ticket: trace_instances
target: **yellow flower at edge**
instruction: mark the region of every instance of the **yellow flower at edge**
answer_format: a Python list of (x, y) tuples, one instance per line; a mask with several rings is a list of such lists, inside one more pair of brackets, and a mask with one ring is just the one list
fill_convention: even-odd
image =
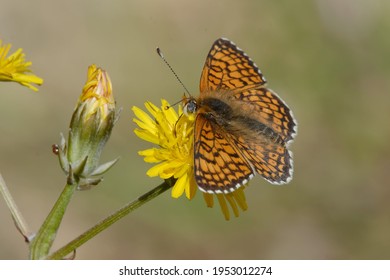
[(2, 41), (0, 39), (0, 81), (9, 81), (16, 82), (33, 90), (38, 92), (38, 89), (31, 84), (41, 85), (43, 83), (43, 79), (33, 74), (31, 74), (31, 70), (29, 68), (32, 64), (32, 62), (25, 62), (25, 55), (20, 47), (17, 51), (16, 51), (7, 57), (7, 55), (11, 47), (11, 44), (2, 45)]
[[(189, 200), (195, 196), (197, 188), (194, 175), (193, 156), (194, 126), (194, 116), (183, 114), (181, 106), (177, 112), (170, 106), (166, 100), (162, 100), (162, 104), (160, 108), (149, 102), (144, 103), (148, 113), (135, 106), (132, 109), (136, 117), (132, 120), (139, 126), (134, 131), (139, 138), (157, 145), (156, 147), (145, 150), (139, 152), (139, 155), (143, 156), (145, 161), (157, 164), (147, 171), (147, 175), (150, 177), (158, 176), (163, 179), (173, 178), (177, 179), (173, 187), (171, 194), (173, 198), (178, 198), (184, 193)], [(204, 199), (208, 207), (213, 207), (214, 203), (214, 196), (216, 196), (226, 220), (230, 220), (229, 206), (230, 206), (235, 216), (239, 216), (239, 209), (246, 210), (247, 208), (244, 191), (244, 186), (231, 193), (227, 194), (217, 194), (203, 193)]]

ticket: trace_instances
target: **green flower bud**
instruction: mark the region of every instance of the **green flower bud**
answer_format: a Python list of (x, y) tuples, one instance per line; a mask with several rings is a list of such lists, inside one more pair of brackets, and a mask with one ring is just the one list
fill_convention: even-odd
[(92, 64), (88, 70), (88, 78), (75, 109), (70, 123), (70, 127), (67, 144), (62, 134), (58, 154), (61, 167), (67, 175), (69, 180), (77, 180), (79, 183), (79, 189), (85, 189), (98, 184), (102, 180), (101, 176), (111, 167), (115, 164), (118, 159), (106, 163), (99, 166), (99, 160), (104, 147), (110, 136), (113, 127), (120, 113), (116, 111), (115, 101), (112, 92), (112, 86), (108, 73)]

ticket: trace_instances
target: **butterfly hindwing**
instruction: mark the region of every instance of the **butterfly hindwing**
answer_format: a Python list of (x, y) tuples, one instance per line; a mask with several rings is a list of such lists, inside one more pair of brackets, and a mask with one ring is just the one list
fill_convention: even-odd
[(277, 142), (271, 141), (263, 135), (257, 135), (257, 141), (246, 141), (241, 137), (236, 138), (235, 145), (239, 148), (245, 159), (247, 159), (258, 174), (268, 181), (273, 184), (285, 184), (291, 181), (293, 169), (292, 155), (288, 150), (283, 142)]
[(253, 118), (269, 127), (283, 139), (283, 141), (287, 143), (293, 139), (296, 134), (297, 128), (296, 121), (293, 116), (291, 111), (282, 99), (274, 92), (266, 87), (261, 86), (247, 89), (239, 89), (232, 92), (235, 98), (241, 102), (242, 102), (241, 109), (250, 111)]

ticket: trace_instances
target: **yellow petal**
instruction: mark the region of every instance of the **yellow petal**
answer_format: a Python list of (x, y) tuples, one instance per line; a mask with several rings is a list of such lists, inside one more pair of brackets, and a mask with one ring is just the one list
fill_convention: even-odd
[(160, 109), (152, 103), (150, 102), (145, 102), (144, 104), (147, 110), (151, 113), (154, 118), (156, 118), (156, 117), (158, 113), (159, 111), (160, 113)]
[(222, 213), (223, 213), (226, 220), (230, 220), (230, 215), (229, 210), (227, 206), (227, 204), (225, 200), (225, 198), (223, 194), (216, 194), (218, 200), (220, 205), (220, 207), (222, 211)]
[(178, 179), (173, 187), (171, 194), (171, 195), (173, 198), (177, 198), (181, 196), (183, 193), (185, 189), (187, 184), (188, 184), (188, 180), (187, 176), (183, 176)]
[(242, 187), (238, 189), (232, 194), (235, 196), (235, 199), (240, 208), (244, 211), (248, 209), (247, 203), (246, 202), (245, 193), (244, 191), (245, 187)]
[(239, 215), (239, 211), (233, 195), (234, 194), (230, 193), (225, 195), (224, 195), (226, 200), (227, 200), (230, 205), (230, 206), (232, 209), (235, 216), (238, 217)]
[(146, 130), (136, 129), (135, 129), (134, 132), (138, 137), (144, 140), (155, 144), (159, 144), (159, 139), (155, 137), (157, 136)]
[(149, 129), (156, 130), (155, 125), (155, 123), (153, 119), (147, 114), (142, 110), (139, 108), (133, 105), (132, 110), (136, 116), (140, 121), (144, 123), (145, 129)]
[(174, 177), (177, 178), (181, 177), (182, 176), (186, 173), (187, 173), (187, 172), (190, 167), (188, 164), (181, 164), (178, 168), (176, 172), (174, 173)]
[(169, 123), (172, 125), (173, 125), (177, 122), (178, 118), (178, 116), (176, 112), (172, 106), (171, 108), (169, 104), (166, 100), (162, 99), (162, 104), (161, 109)]
[(28, 68), (33, 64), (30, 62), (25, 62), (25, 55), (20, 48), (12, 54), (7, 57), (7, 55), (11, 47), (11, 44), (2, 45), (2, 41), (0, 39), (0, 81), (11, 82), (16, 82), (33, 90), (38, 92), (38, 89), (31, 84), (41, 85), (43, 83), (43, 79), (31, 73), (31, 70)]
[(186, 197), (190, 200), (195, 196), (197, 189), (197, 185), (195, 181), (194, 172), (193, 174), (193, 169), (189, 169), (187, 174), (187, 178), (189, 178), (189, 186), (185, 188), (186, 193)]
[(203, 192), (203, 197), (206, 203), (207, 207), (212, 208), (214, 205), (214, 198), (213, 200), (214, 195), (212, 194), (207, 193)]
[(150, 177), (154, 177), (159, 176), (159, 173), (160, 175), (162, 168), (167, 164), (164, 162), (161, 163), (156, 165), (152, 167), (148, 170), (146, 174)]
[(139, 155), (144, 156), (144, 160), (145, 162), (154, 163), (161, 162), (161, 159), (160, 159), (156, 156), (158, 153), (157, 149), (153, 148), (145, 150), (143, 150), (138, 152)]
[(141, 129), (148, 130), (154, 133), (155, 134), (157, 134), (157, 130), (155, 126), (151, 126), (147, 123), (138, 119), (134, 118), (133, 117), (133, 122), (137, 124)]

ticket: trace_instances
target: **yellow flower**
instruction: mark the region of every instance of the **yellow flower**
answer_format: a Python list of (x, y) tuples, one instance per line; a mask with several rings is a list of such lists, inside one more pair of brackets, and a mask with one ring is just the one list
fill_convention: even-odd
[[(25, 55), (21, 48), (20, 48), (12, 54), (10, 56), (6, 57), (11, 47), (11, 44), (6, 44), (2, 46), (2, 42), (0, 39), (0, 81), (11, 81), (16, 82), (33, 90), (38, 92), (38, 89), (31, 84), (41, 85), (43, 83), (43, 79), (31, 73), (31, 71), (29, 68), (32, 64), (32, 62), (25, 62)], [(25, 74), (29, 72), (30, 74)]]
[(193, 133), (193, 124), (186, 115), (183, 115), (180, 107), (179, 111), (180, 117), (172, 107), (169, 107), (168, 101), (162, 100), (161, 110), (150, 102), (145, 103), (146, 108), (153, 117), (153, 120), (147, 113), (136, 107), (131, 108), (138, 119), (132, 119), (140, 128), (135, 130), (136, 135), (142, 139), (160, 146), (159, 148), (152, 148), (139, 152), (146, 162), (155, 163), (159, 163), (147, 171), (147, 175), (151, 177), (158, 176), (163, 179), (168, 179), (173, 177), (177, 180), (172, 190), (172, 197), (178, 198), (185, 192), (187, 198), (192, 200), (196, 191), (196, 184), (194, 179), (192, 159), (190, 155), (192, 149)]
[[(192, 199), (196, 193), (197, 187), (194, 176), (193, 154), (194, 128), (194, 116), (184, 114), (180, 105), (178, 113), (170, 106), (166, 100), (162, 100), (162, 104), (161, 109), (149, 102), (145, 102), (145, 107), (152, 116), (135, 106), (132, 109), (136, 117), (132, 120), (140, 127), (135, 129), (135, 133), (139, 138), (157, 145), (158, 147), (140, 151), (139, 155), (143, 156), (145, 161), (151, 163), (157, 163), (147, 171), (147, 175), (151, 177), (158, 176), (163, 179), (176, 178), (171, 194), (173, 198), (179, 198), (184, 192), (188, 199)], [(203, 193), (204, 199), (208, 207), (213, 207), (214, 203), (214, 195), (216, 196), (226, 220), (230, 220), (230, 215), (228, 205), (231, 207), (235, 216), (239, 216), (239, 208), (246, 211), (247, 207), (244, 192), (244, 187), (228, 194), (217, 194)]]

